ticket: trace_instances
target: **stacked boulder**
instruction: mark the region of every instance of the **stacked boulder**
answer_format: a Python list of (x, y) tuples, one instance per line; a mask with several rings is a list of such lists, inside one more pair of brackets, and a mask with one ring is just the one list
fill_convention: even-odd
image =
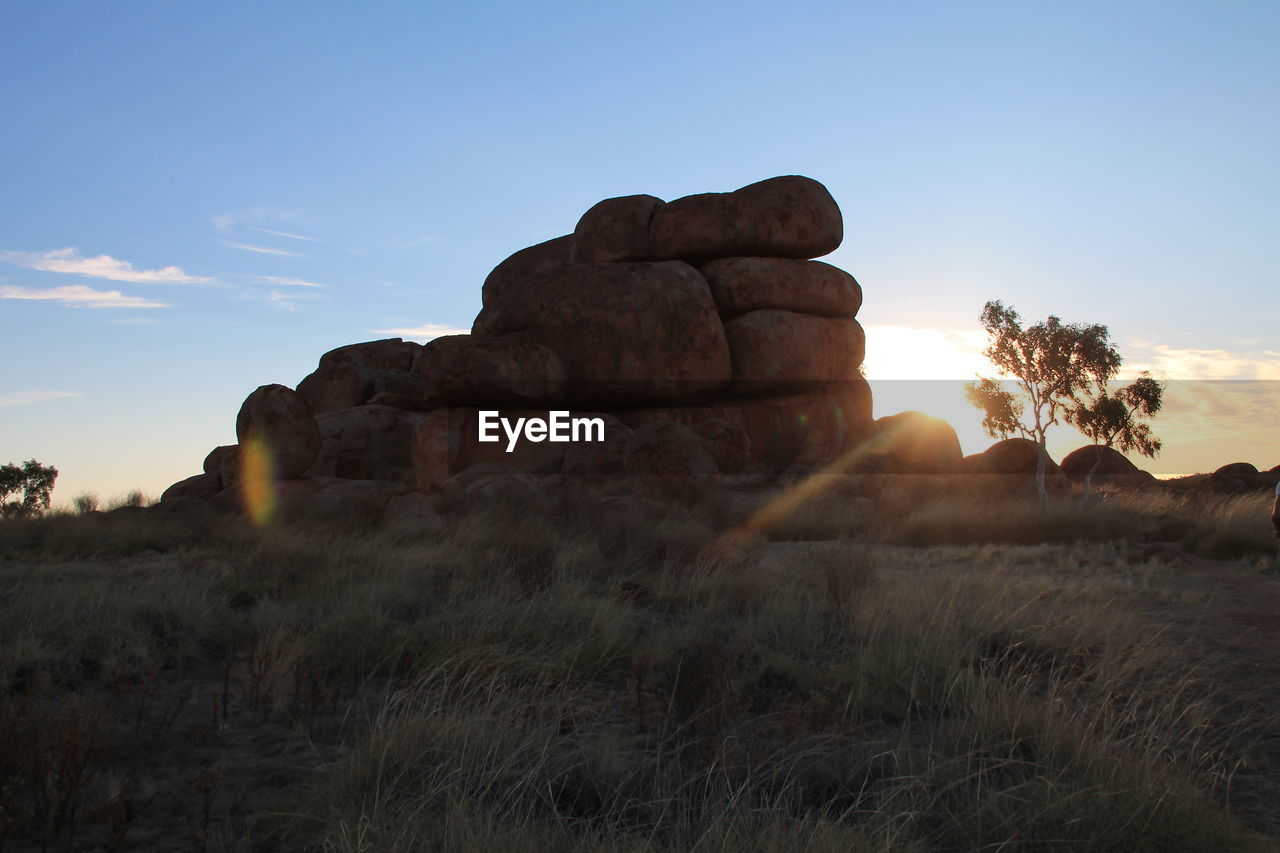
[[(839, 208), (823, 185), (809, 178), (785, 175), (729, 192), (689, 196), (667, 203), (646, 194), (603, 200), (584, 213), (572, 233), (519, 251), (495, 267), (482, 286), (482, 308), (469, 335), (442, 337), (423, 345), (393, 339), (346, 346), (328, 353), (295, 390), (266, 385), (248, 396), (236, 425), (240, 447), (254, 434), (272, 446), (280, 479), (310, 481), (292, 490), (339, 490), (342, 481), (384, 484), (388, 501), (409, 490), (433, 490), (498, 468), (526, 477), (647, 477), (675, 492), (714, 484), (721, 473), (772, 471), (829, 464), (861, 442), (872, 430), (870, 392), (859, 372), (866, 340), (857, 319), (862, 290), (850, 274), (814, 259), (838, 248), (844, 232)], [(601, 419), (603, 442), (517, 442), (480, 442), (479, 413), (494, 409), (502, 418), (546, 418), (552, 410)], [(206, 462), (206, 472), (172, 487), (165, 498), (208, 495), (234, 486), (238, 451), (221, 447)]]

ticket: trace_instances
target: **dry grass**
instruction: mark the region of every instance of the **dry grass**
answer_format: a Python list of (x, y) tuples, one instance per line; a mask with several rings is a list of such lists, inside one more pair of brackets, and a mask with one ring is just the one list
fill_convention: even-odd
[[(221, 766), (184, 770), (187, 821), (196, 846), (230, 849), (417, 850), (1108, 850), (1193, 851), (1273, 849), (1231, 817), (1222, 803), (1233, 769), (1263, 720), (1233, 717), (1203, 653), (1192, 653), (1131, 605), (1166, 581), (1168, 568), (1133, 556), (1132, 540), (1218, 525), (1254, 543), (1253, 505), (1241, 497), (1210, 506), (1130, 500), (1031, 508), (928, 500), (842, 518), (833, 499), (798, 529), (838, 541), (805, 551), (803, 542), (731, 548), (716, 540), (729, 518), (724, 508), (602, 503), (580, 494), (544, 515), (495, 506), (463, 512), (445, 532), (423, 536), (295, 525), (261, 532), (225, 518), (126, 513), (55, 518), (0, 526), (0, 712), (0, 813), (10, 840), (128, 848), (140, 830), (119, 816), (140, 805), (122, 784), (115, 733), (167, 727), (180, 736), (197, 706), (217, 736), (237, 710), (325, 745), (346, 744), (310, 783), (276, 798), (274, 783), (263, 779), (257, 820), (237, 824), (224, 817)], [(150, 684), (196, 671), (214, 673), (210, 703), (164, 698)], [(86, 733), (72, 747), (54, 737), (62, 730)], [(62, 786), (39, 785), (60, 761)], [(885, 542), (959, 547), (886, 548)], [(5, 752), (6, 736), (28, 746)]]

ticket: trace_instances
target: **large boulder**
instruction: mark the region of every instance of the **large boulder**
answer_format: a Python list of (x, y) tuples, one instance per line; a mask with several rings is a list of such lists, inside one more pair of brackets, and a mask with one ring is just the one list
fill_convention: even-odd
[(250, 394), (243, 403), (236, 421), (236, 436), (241, 447), (253, 439), (265, 444), (277, 477), (286, 479), (304, 475), (315, 462), (321, 446), (321, 435), (314, 416), (302, 397), (293, 390), (281, 385), (275, 384), (260, 387)]
[(339, 362), (357, 362), (372, 371), (387, 370), (410, 371), (420, 345), (414, 342), (407, 342), (399, 338), (388, 338), (343, 346), (325, 353), (318, 362), (320, 367)]
[[(457, 474), (476, 464), (488, 462), (500, 464), (526, 473), (537, 474), (551, 474), (560, 471), (569, 444), (546, 440), (532, 441), (520, 436), (513, 445), (501, 425), (490, 429), (488, 436), (497, 437), (497, 441), (481, 441), (481, 417), (475, 408), (448, 407), (432, 410), (417, 424), (412, 441), (412, 459), (417, 484), (423, 488), (436, 487)], [(512, 427), (522, 418), (548, 419), (551, 413), (547, 410), (503, 410), (494, 410), (498, 419), (506, 419)], [(589, 418), (598, 416), (575, 412), (572, 417)]]
[(392, 393), (402, 397), (410, 397), (399, 387), (387, 389), (388, 378), (406, 374), (410, 371), (420, 345), (397, 338), (391, 338), (348, 345), (331, 350), (323, 355), (316, 370), (298, 383), (297, 390), (314, 414), (344, 409), (363, 404), (378, 394)]
[(491, 299), (476, 319), (472, 332), (481, 336), (509, 336), (514, 340), (539, 344), (559, 353), (568, 374), (566, 402), (584, 408), (702, 402), (726, 388), (731, 378), (729, 348), (710, 289), (697, 270), (681, 261), (657, 263), (580, 264), (532, 276), (520, 296)]
[(854, 379), (865, 353), (865, 335), (861, 326), (854, 320), (841, 320), (778, 310), (756, 310), (727, 321), (724, 326), (733, 366), (732, 396), (758, 396), (803, 392), (828, 382)]
[(719, 473), (714, 461), (695, 432), (687, 427), (668, 421), (653, 421), (637, 428), (626, 437), (623, 453), (623, 462), (626, 474), (639, 491), (675, 498), (695, 498), (715, 488), (719, 482)]
[(307, 403), (312, 412), (316, 414), (348, 408), (366, 402), (374, 392), (372, 371), (353, 358), (329, 360), (299, 382), (296, 390)]
[(574, 239), (573, 235), (565, 235), (515, 252), (499, 264), (490, 272), (482, 286), (482, 305), (487, 306), (501, 302), (520, 303), (531, 286), (530, 281), (539, 278), (545, 274), (569, 265)]
[(1157, 481), (1149, 472), (1141, 470), (1116, 449), (1103, 445), (1085, 445), (1065, 456), (1060, 466), (1062, 470), (1072, 482), (1081, 485), (1088, 481), (1091, 487), (1106, 485), (1113, 486), (1135, 486), (1148, 485)]
[(868, 450), (874, 469), (897, 474), (950, 474), (957, 470), (963, 457), (961, 446), (955, 430), (944, 420), (916, 411), (908, 411), (875, 420), (874, 431)]
[(414, 431), (424, 415), (390, 406), (371, 404), (319, 415), (316, 420), (322, 436), (321, 450), (309, 473), (315, 476), (409, 484), (415, 483), (412, 450)]
[(1070, 481), (1061, 469), (1038, 443), (1024, 438), (1011, 438), (997, 442), (982, 453), (964, 457), (959, 467), (959, 472), (998, 491), (1015, 492), (1025, 492), (1035, 488), (1035, 478), (1039, 464), (1043, 461), (1045, 489), (1050, 494), (1061, 494), (1070, 491)]
[(649, 236), (650, 222), (663, 201), (651, 195), (633, 195), (602, 200), (588, 210), (579, 221), (574, 231), (570, 257), (573, 263), (587, 263), (648, 260), (652, 258)]
[(276, 514), (285, 520), (306, 519), (375, 522), (381, 519), (390, 501), (397, 497), (414, 493), (411, 487), (384, 482), (315, 476), (308, 476), (279, 483), (276, 490)]
[(850, 319), (856, 315), (862, 303), (861, 288), (851, 274), (823, 262), (777, 258), (733, 257), (711, 261), (700, 268), (710, 287), (722, 317), (731, 317), (761, 309), (776, 309), (827, 317)]
[(563, 397), (566, 380), (565, 367), (558, 354), (550, 347), (509, 339), (457, 335), (437, 338), (423, 346), (417, 361), (418, 374), (425, 380), (425, 397), (431, 405), (493, 407), (510, 406), (517, 407), (548, 406), (556, 404)]
[(658, 207), (650, 226), (650, 242), (653, 256), (658, 259), (680, 259), (698, 262), (733, 256), (755, 256), (808, 259), (828, 254), (839, 246), (843, 236), (842, 218), (837, 204), (822, 183), (801, 176), (782, 176), (755, 183), (729, 193), (710, 193), (687, 196)]
[(168, 487), (161, 496), (160, 500), (162, 504), (171, 503), (183, 499), (205, 499), (210, 498), (222, 491), (222, 484), (217, 474), (206, 472), (187, 478)]
[[(730, 472), (747, 469), (777, 469), (794, 464), (821, 466), (835, 462), (867, 438), (871, 428), (870, 395), (865, 380), (858, 379), (846, 383), (834, 384), (817, 392), (795, 395), (720, 402), (702, 406), (643, 409), (618, 413), (624, 423), (635, 428), (654, 421), (669, 421), (689, 427), (709, 444), (713, 457), (731, 459), (745, 451), (747, 464), (732, 462), (721, 471)], [(716, 439), (718, 432), (726, 443), (723, 447)]]
[(228, 445), (214, 448), (206, 457), (203, 463), (203, 472), (216, 475), (222, 488), (227, 488), (233, 485), (238, 478), (240, 449), (238, 445)]

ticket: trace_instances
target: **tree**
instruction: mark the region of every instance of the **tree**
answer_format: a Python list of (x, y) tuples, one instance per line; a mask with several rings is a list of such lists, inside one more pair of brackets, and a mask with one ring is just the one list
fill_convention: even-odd
[(1108, 327), (1098, 324), (1064, 324), (1054, 315), (1044, 321), (1024, 328), (1020, 314), (998, 300), (986, 302), (980, 319), (991, 340), (984, 353), (1000, 373), (1012, 378), (1007, 382), (992, 378), (981, 378), (965, 387), (967, 399), (983, 412), (982, 427), (993, 438), (1006, 438), (1017, 433), (1044, 446), (1048, 428), (1066, 422), (1076, 426), (1097, 443), (1117, 444), (1123, 449), (1154, 456), (1161, 444), (1142, 421), (1160, 409), (1163, 386), (1147, 374), (1113, 394), (1107, 391), (1123, 360), (1109, 339)]
[[(7, 519), (37, 516), (49, 508), (51, 495), (58, 472), (56, 468), (42, 465), (32, 458), (21, 465), (7, 464), (0, 467), (0, 517)], [(16, 496), (20, 492), (23, 499), (10, 501), (10, 496)]]
[(1163, 443), (1151, 430), (1150, 425), (1141, 421), (1153, 417), (1162, 407), (1164, 386), (1144, 371), (1134, 382), (1111, 393), (1104, 387), (1068, 413), (1070, 422), (1095, 443), (1117, 448), (1124, 453), (1136, 452), (1149, 458), (1158, 455)]

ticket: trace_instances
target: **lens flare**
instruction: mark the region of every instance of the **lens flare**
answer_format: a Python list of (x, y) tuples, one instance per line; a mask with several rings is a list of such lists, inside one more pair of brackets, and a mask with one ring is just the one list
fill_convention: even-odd
[(781, 524), (784, 520), (810, 501), (819, 497), (837, 485), (836, 475), (845, 474), (855, 469), (859, 462), (873, 456), (889, 446), (905, 428), (905, 424), (900, 424), (861, 443), (819, 471), (802, 480), (769, 501), (739, 526), (726, 532), (711, 546), (719, 553), (728, 553), (747, 546)]
[(275, 513), (277, 505), (273, 459), (270, 447), (262, 437), (254, 435), (241, 445), (240, 476), (241, 498), (248, 517), (257, 527), (265, 527), (271, 520)]

